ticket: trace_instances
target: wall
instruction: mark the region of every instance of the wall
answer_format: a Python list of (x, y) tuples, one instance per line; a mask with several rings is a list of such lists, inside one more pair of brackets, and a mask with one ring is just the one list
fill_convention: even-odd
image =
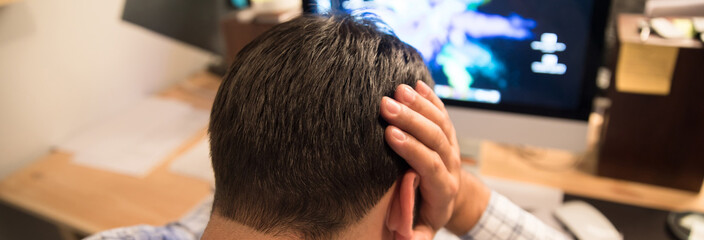
[(202, 69), (209, 59), (209, 54), (203, 51), (161, 36), (121, 20), (121, 16), (124, 0), (65, 0), (59, 1), (43, 0), (23, 0), (0, 8), (0, 179), (48, 152), (52, 145), (64, 140), (83, 126), (115, 114), (125, 107)]

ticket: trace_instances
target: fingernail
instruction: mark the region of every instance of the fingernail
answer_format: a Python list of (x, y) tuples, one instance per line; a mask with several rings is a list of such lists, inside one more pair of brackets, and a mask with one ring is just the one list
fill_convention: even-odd
[(427, 97), (431, 90), (429, 86), (425, 83), (424, 82), (419, 80), (417, 83), (417, 91), (421, 96), (426, 97)]
[(386, 108), (388, 112), (394, 115), (398, 114), (400, 111), (401, 106), (398, 103), (393, 100), (389, 98), (386, 98), (385, 100), (386, 104)]
[(404, 93), (402, 97), (404, 102), (409, 103), (413, 102), (415, 99), (415, 92), (410, 86), (404, 85), (403, 89)]
[(405, 141), (406, 137), (406, 135), (398, 129), (393, 128), (391, 132), (392, 136), (399, 141)]

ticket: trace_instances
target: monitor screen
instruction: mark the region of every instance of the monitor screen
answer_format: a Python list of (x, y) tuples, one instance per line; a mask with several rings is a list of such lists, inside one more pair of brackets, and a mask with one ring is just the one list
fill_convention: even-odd
[[(589, 112), (592, 87), (599, 58), (589, 52), (594, 51), (600, 52), (589, 39), (594, 39), (594, 22), (595, 0), (378, 0), (374, 1), (352, 0), (318, 0), (307, 3), (309, 11), (320, 13), (340, 10), (358, 16), (372, 16), (381, 20), (384, 27), (420, 52), (436, 83), (435, 92), (450, 104), (569, 118), (584, 119)], [(600, 32), (603, 38), (603, 23)]]

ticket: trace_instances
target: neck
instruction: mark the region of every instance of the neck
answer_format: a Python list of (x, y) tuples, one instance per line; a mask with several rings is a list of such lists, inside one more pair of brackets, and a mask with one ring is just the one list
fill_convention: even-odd
[[(220, 216), (215, 209), (212, 213), (201, 240), (246, 240), (253, 239), (280, 240), (294, 240), (305, 239), (299, 234), (290, 232), (275, 234), (271, 234), (263, 233), (233, 220)], [(393, 235), (386, 227), (386, 218), (393, 191), (389, 191), (368, 213), (365, 217), (338, 234), (336, 239), (340, 240), (365, 239), (392, 239)]]
[(286, 240), (302, 239), (294, 234), (275, 234), (277, 235), (263, 233), (240, 223), (220, 216), (217, 212), (213, 212), (208, 223), (201, 239), (204, 240), (232, 240), (241, 239), (245, 240), (252, 239)]

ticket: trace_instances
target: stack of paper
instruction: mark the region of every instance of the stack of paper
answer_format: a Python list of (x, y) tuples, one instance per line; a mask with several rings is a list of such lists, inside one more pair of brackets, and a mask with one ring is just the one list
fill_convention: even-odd
[(206, 181), (213, 185), (214, 185), (214, 175), (211, 163), (209, 142), (205, 139), (203, 139), (196, 145), (171, 163), (170, 170), (173, 172), (184, 175), (198, 178)]
[(140, 102), (137, 106), (106, 121), (89, 128), (57, 147), (73, 152), (75, 162), (84, 165), (134, 176), (144, 176), (188, 139), (207, 126), (209, 115), (208, 111), (195, 109), (188, 105), (181, 102), (153, 97)]

